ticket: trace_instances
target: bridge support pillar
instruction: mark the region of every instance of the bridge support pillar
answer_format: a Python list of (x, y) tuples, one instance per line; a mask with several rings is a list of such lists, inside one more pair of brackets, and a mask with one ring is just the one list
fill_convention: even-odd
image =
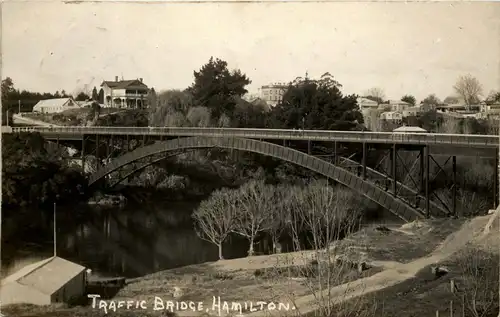
[(452, 179), (453, 185), (452, 194), (452, 213), (454, 217), (457, 217), (456, 206), (457, 187), (456, 180), (456, 156), (453, 156), (452, 159), (452, 173), (453, 171)]
[(495, 159), (494, 177), (493, 184), (493, 209), (496, 209), (498, 205), (498, 198), (499, 192), (498, 194), (499, 176), (499, 167), (500, 169), (499, 160), (499, 154), (500, 153), (496, 152)]
[(367, 162), (367, 144), (364, 142), (362, 145), (362, 176), (363, 180), (366, 180), (367, 168), (366, 164)]
[(334, 141), (334, 158), (333, 163), (334, 165), (338, 165), (338, 146), (337, 141)]
[(82, 139), (81, 157), (82, 165), (82, 171), (84, 175), (85, 173), (85, 134)]
[(100, 144), (99, 135), (96, 135), (96, 139), (95, 144), (96, 147), (95, 152), (96, 157), (98, 162), (100, 162), (99, 156), (99, 152)]
[(105, 139), (106, 153), (106, 160), (110, 155), (109, 139), (108, 138)]
[(311, 141), (309, 140), (307, 141), (308, 145), (307, 146), (308, 150), (307, 150), (309, 155), (311, 155)]
[(425, 160), (425, 155), (424, 153), (425, 151), (423, 147), (419, 152), (419, 175), (420, 187), (420, 191), (419, 189), (420, 194), (423, 194), (425, 190), (424, 191), (425, 185), (425, 163), (424, 158)]
[(430, 207), (429, 192), (429, 188), (430, 168), (430, 162), (429, 149), (426, 145), (423, 150), (424, 154), (425, 168), (424, 166), (425, 174), (425, 207), (426, 217), (429, 218), (430, 216)]
[(391, 170), (392, 176), (393, 194), (396, 198), (397, 194), (397, 145), (395, 144), (393, 144), (391, 154), (392, 159), (391, 160)]

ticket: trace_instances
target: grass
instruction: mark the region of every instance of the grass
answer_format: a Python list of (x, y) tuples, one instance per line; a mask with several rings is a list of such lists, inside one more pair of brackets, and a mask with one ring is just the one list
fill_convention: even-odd
[[(183, 267), (156, 273), (128, 281), (128, 285), (119, 291), (113, 300), (146, 300), (151, 307), (156, 295), (166, 301), (174, 299), (174, 288), (180, 289), (182, 294), (175, 301), (200, 301), (210, 304), (214, 296), (220, 296), (222, 300), (238, 302), (249, 301), (255, 302), (261, 300), (287, 303), (296, 298), (309, 294), (319, 288), (317, 273), (327, 271), (329, 267), (310, 259), (311, 252), (306, 252), (221, 261)], [(336, 244), (336, 252), (354, 258), (353, 262), (343, 262), (340, 270), (335, 271), (335, 280), (329, 284), (333, 286), (371, 276), (383, 270), (383, 266), (370, 266), (362, 272), (358, 272), (355, 263), (360, 259), (356, 253), (364, 253), (368, 264), (378, 261), (392, 261), (407, 262), (426, 255), (442, 243), (449, 234), (457, 230), (465, 221), (458, 219), (439, 219), (415, 223), (398, 228), (391, 227), (386, 230), (381, 230), (376, 226), (367, 227), (346, 239)], [(402, 315), (412, 317), (434, 316), (436, 310), (440, 310), (441, 316), (449, 316), (449, 302), (452, 298), (455, 302), (455, 316), (461, 316), (461, 306), (458, 299), (450, 292), (449, 279), (453, 278), (459, 281), (461, 257), (455, 256), (442, 263), (450, 269), (450, 273), (436, 280), (429, 266), (417, 272), (416, 276), (394, 286), (362, 296), (356, 300), (348, 301), (339, 308), (339, 314), (330, 317), (346, 317), (340, 311), (350, 310), (349, 305), (360, 305), (360, 301), (367, 302), (366, 307), (376, 302), (377, 313), (368, 316), (390, 317)], [(40, 307), (29, 305), (12, 305), (1, 310), (8, 315), (21, 317), (106, 316), (102, 310), (79, 306), (75, 307), (57, 306)], [(120, 309), (111, 313), (115, 316), (164, 316), (164, 311)]]

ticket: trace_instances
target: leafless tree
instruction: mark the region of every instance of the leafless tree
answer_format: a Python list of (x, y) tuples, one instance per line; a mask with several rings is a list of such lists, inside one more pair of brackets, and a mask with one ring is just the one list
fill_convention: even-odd
[(241, 186), (237, 193), (237, 204), (236, 202), (237, 213), (236, 222), (233, 231), (238, 234), (247, 238), (250, 243), (248, 253), (249, 257), (254, 254), (254, 241), (258, 234), (263, 232), (269, 230), (271, 224), (268, 220), (271, 215), (271, 211), (274, 207), (273, 205), (274, 187), (265, 185), (264, 181), (252, 180)]
[(470, 244), (467, 247), (458, 253), (459, 267), (461, 271), (460, 281), (458, 285), (459, 292), (457, 295), (462, 295), (463, 303), (472, 316), (477, 317), (491, 316), (496, 311), (498, 311), (499, 282), (499, 258), (496, 250), (483, 250), (477, 246)]
[(386, 96), (385, 97), (385, 93), (383, 89), (378, 87), (374, 87), (374, 88), (369, 89), (366, 91), (364, 95), (368, 98), (371, 97), (377, 100), (374, 100), (380, 103), (384, 101)]
[(464, 100), (466, 106), (469, 111), (471, 105), (478, 102), (479, 98), (482, 93), (482, 86), (478, 80), (478, 79), (469, 74), (458, 78), (456, 83), (453, 87), (458, 95)]
[(208, 127), (210, 126), (211, 118), (210, 112), (207, 107), (196, 106), (198, 107), (194, 107), (190, 108), (187, 114), (187, 119), (192, 127)]
[(224, 189), (226, 188), (213, 192), (209, 198), (201, 202), (201, 203), (193, 215), (196, 224), (195, 228), (198, 236), (203, 239), (217, 245), (219, 253), (219, 259), (223, 259), (222, 250), (222, 244), (235, 227), (236, 223), (236, 207), (235, 203), (237, 194), (234, 190)]
[[(302, 229), (311, 232), (312, 251), (303, 250), (287, 255), (282, 256), (276, 266), (275, 271), (276, 279), (280, 279), (279, 284), (283, 283), (282, 277), (284, 273), (290, 276), (284, 281), (290, 283), (290, 292), (287, 299), (295, 303), (296, 296), (295, 289), (303, 287), (307, 287), (307, 293), (312, 294), (310, 306), (317, 307), (317, 316), (353, 317), (358, 316), (374, 316), (375, 302), (364, 294), (364, 284), (360, 283), (352, 288), (349, 284), (357, 278), (352, 271), (356, 272), (361, 262), (361, 255), (355, 254), (345, 255), (350, 252), (347, 243), (343, 245), (338, 244), (339, 240), (344, 234), (348, 234), (357, 228), (358, 217), (364, 208), (363, 204), (359, 204), (350, 191), (337, 187), (328, 186), (328, 182), (316, 181), (305, 187), (291, 187), (291, 197), (295, 197), (290, 206), (293, 212), (292, 232), (297, 235)], [(360, 296), (350, 298), (352, 294), (348, 291), (360, 292)], [(296, 312), (298, 317), (305, 313), (298, 308)], [(300, 284), (296, 283), (297, 277), (301, 280)]]
[(277, 186), (274, 190), (273, 201), (273, 206), (275, 207), (270, 209), (270, 214), (268, 218), (269, 225), (267, 225), (269, 234), (270, 234), (272, 241), (273, 249), (273, 253), (277, 253), (277, 247), (279, 244), (279, 238), (282, 234), (290, 225), (292, 221), (291, 214), (291, 208), (294, 202), (293, 191), (290, 191), (290, 186)]
[(451, 116), (446, 116), (443, 121), (438, 128), (439, 133), (455, 134), (459, 134), (460, 132), (460, 124), (459, 119)]

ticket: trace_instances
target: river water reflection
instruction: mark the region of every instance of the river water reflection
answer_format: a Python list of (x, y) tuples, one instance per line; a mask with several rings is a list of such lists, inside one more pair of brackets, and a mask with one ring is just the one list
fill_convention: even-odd
[[(138, 206), (131, 205), (121, 208), (92, 208), (84, 205), (76, 209), (58, 208), (57, 255), (84, 265), (102, 276), (117, 276), (136, 277), (171, 268), (210, 261), (218, 260), (218, 251), (214, 245), (199, 238), (194, 230), (191, 215), (198, 203), (174, 202), (165, 202)], [(51, 241), (44, 242), (29, 241), (31, 246), (36, 245), (36, 249), (25, 245), (13, 253), (2, 255), (18, 261), (24, 258), (38, 258), (52, 255), (53, 247)], [(224, 258), (246, 257), (248, 242), (238, 237), (232, 237), (224, 246)], [(85, 216), (81, 220), (75, 221), (71, 215), (76, 212)], [(51, 227), (46, 225), (45, 232), (50, 237)], [(27, 240), (35, 240), (34, 236)]]

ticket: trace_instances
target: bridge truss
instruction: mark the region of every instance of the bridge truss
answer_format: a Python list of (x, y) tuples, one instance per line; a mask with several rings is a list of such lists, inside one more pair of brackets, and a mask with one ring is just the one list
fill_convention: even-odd
[[(473, 152), (464, 150), (460, 153), (430, 151), (429, 145), (374, 143), (354, 143), (338, 141), (267, 140), (244, 138), (210, 137), (176, 137), (157, 135), (113, 135), (85, 134), (80, 141), (62, 139), (58, 137), (51, 139), (59, 143), (70, 143), (73, 148), (78, 149), (83, 167), (88, 156), (96, 156), (100, 162), (97, 169), (89, 178), (89, 185), (94, 186), (105, 183), (109, 186), (113, 186), (132, 177), (135, 173), (168, 157), (174, 156), (189, 150), (216, 148), (234, 149), (259, 153), (288, 161), (321, 174), (347, 186), (366, 196), (406, 220), (412, 220), (417, 218), (443, 216), (457, 216), (457, 196), (459, 192), (459, 183), (457, 179), (457, 158), (461, 156), (475, 156)], [(498, 169), (494, 168), (492, 206), (496, 208), (498, 199)], [(493, 159), (498, 167), (498, 150)], [(439, 194), (437, 188), (442, 189)]]

